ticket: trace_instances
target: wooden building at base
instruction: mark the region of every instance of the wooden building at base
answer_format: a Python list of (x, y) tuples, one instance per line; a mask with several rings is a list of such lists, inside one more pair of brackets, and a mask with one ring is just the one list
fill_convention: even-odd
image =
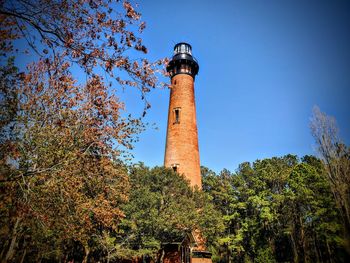
[(211, 253), (207, 251), (202, 250), (199, 245), (201, 242), (196, 237), (195, 233), (186, 233), (180, 240), (170, 243), (163, 244), (160, 252), (161, 254), (159, 259), (160, 263), (211, 263)]

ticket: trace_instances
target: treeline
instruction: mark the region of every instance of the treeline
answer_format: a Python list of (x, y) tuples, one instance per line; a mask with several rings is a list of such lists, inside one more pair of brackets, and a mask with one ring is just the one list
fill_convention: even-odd
[(47, 175), (47, 179), (41, 176), (28, 181), (30, 189), (22, 189), (21, 182), (8, 182), (0, 184), (1, 190), (0, 248), (2, 262), (72, 262), (115, 262), (137, 260), (144, 258), (152, 259), (156, 262), (160, 260), (159, 250), (164, 243), (181, 241), (186, 233), (199, 227), (205, 229), (213, 237), (219, 236), (218, 231), (223, 229), (220, 213), (213, 206), (204, 192), (192, 191), (183, 177), (168, 169), (161, 167), (149, 168), (139, 164), (128, 168), (121, 166), (114, 166), (114, 172), (119, 172), (112, 176), (101, 171), (95, 176), (87, 174), (85, 170), (81, 170), (81, 177), (77, 174), (62, 178), (62, 175)]
[(258, 160), (253, 163), (242, 163), (234, 174), (227, 170), (222, 170), (218, 175), (206, 168), (202, 167), (203, 179), (203, 189), (212, 197), (212, 202), (220, 213), (226, 229), (217, 237), (211, 247), (214, 253), (214, 261), (225, 262), (345, 262), (349, 257), (346, 247), (349, 240), (345, 240), (343, 223), (329, 184), (327, 180), (327, 173), (322, 162), (313, 156), (306, 156), (300, 159), (293, 155), (287, 155), (283, 157), (275, 157), (270, 159)]
[[(294, 154), (256, 161), (252, 163), (242, 163), (234, 173), (224, 169), (218, 174), (202, 166), (203, 191), (192, 190), (182, 176), (168, 169), (162, 167), (148, 168), (141, 163), (128, 167), (120, 164), (113, 166), (119, 177), (112, 178), (107, 174), (99, 173), (97, 177), (90, 176), (81, 169), (83, 176), (77, 184), (77, 174), (73, 178), (65, 177), (62, 183), (59, 175), (52, 175), (47, 178), (37, 177), (28, 182), (30, 189), (22, 189), (20, 182), (1, 182), (1, 212), (0, 245), (2, 262), (118, 262), (125, 262), (134, 260), (161, 261), (160, 251), (162, 244), (181, 241), (186, 233), (200, 228), (207, 241), (208, 248), (213, 254), (213, 262), (345, 262), (349, 257), (343, 223), (328, 181), (323, 163), (314, 156), (305, 156), (300, 159)], [(113, 189), (117, 192), (109, 192)]]

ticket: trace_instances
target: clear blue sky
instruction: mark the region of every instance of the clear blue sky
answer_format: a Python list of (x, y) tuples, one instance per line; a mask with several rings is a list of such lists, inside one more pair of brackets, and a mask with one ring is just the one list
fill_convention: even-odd
[[(194, 56), (199, 60), (200, 70), (195, 84), (201, 164), (219, 172), (223, 167), (234, 171), (241, 162), (282, 155), (290, 153), (302, 156), (306, 154), (315, 154), (314, 142), (309, 130), (309, 122), (313, 105), (318, 105), (323, 111), (337, 119), (342, 138), (348, 145), (350, 141), (350, 5), (349, 1), (194, 1), (187, 0), (167, 1), (153, 1), (140, 1), (139, 11), (148, 25), (143, 37), (153, 59), (172, 55), (173, 47), (177, 42), (184, 41), (192, 44)], [(145, 119), (157, 125), (158, 130), (149, 129), (141, 135), (134, 151), (135, 161), (142, 161), (151, 166), (162, 165), (164, 154), (169, 91), (164, 89), (154, 91), (148, 96), (152, 106)], [(131, 93), (122, 95), (128, 102), (128, 111), (141, 112), (140, 102)]]
[[(189, 42), (193, 48), (193, 54), (199, 62), (200, 68), (195, 84), (199, 141), (201, 164), (219, 172), (223, 167), (234, 171), (241, 162), (289, 154), (295, 154), (301, 157), (306, 154), (316, 154), (314, 143), (309, 130), (309, 121), (314, 105), (318, 105), (321, 110), (337, 119), (341, 137), (349, 146), (350, 137), (350, 1), (290, 0), (243, 0), (239, 1), (187, 0), (166, 1), (162, 0), (141, 0), (138, 9), (142, 14), (142, 20), (147, 22), (147, 27), (142, 36), (149, 51), (148, 58), (154, 60), (172, 55), (174, 45), (179, 42)], [(149, 94), (148, 99), (152, 106), (144, 120), (157, 125), (157, 130), (150, 128), (140, 135), (140, 140), (133, 151), (134, 162), (142, 161), (149, 166), (162, 165), (164, 156), (169, 93), (168, 89), (156, 89)], [(140, 117), (144, 106), (137, 91), (129, 88), (125, 93), (119, 94), (126, 103), (127, 111)], [(24, 65), (33, 58), (24, 56), (17, 58)], [(19, 45), (27, 45), (23, 40)]]

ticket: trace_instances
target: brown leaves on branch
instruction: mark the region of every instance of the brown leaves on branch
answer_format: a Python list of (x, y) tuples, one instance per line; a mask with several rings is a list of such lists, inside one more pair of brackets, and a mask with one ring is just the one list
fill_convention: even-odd
[[(126, 171), (118, 162), (120, 151), (116, 144), (131, 148), (134, 134), (142, 128), (141, 121), (122, 118), (120, 112), (124, 105), (113, 94), (109, 93), (100, 76), (91, 75), (86, 85), (79, 85), (67, 69), (68, 65), (57, 60), (41, 60), (30, 65), (26, 73), (17, 74), (10, 64), (7, 69), (2, 68), (2, 94), (6, 94), (7, 100), (3, 100), (0, 109), (3, 114), (10, 106), (17, 109), (1, 129), (1, 176), (0, 181), (2, 203), (0, 209), (2, 225), (7, 226), (0, 238), (3, 242), (4, 237), (14, 235), (25, 238), (13, 228), (14, 222), (19, 221), (21, 228), (30, 228), (24, 232), (31, 243), (39, 242), (33, 237), (43, 230), (41, 237), (45, 236), (45, 231), (55, 231), (55, 240), (62, 242), (66, 240), (76, 240), (86, 245), (99, 228), (116, 229), (119, 222), (124, 215), (119, 206), (127, 200), (129, 186)], [(3, 249), (12, 247), (4, 243)]]
[(9, 54), (13, 51), (12, 40), (16, 38), (22, 38), (43, 58), (59, 57), (62, 61), (74, 62), (79, 65), (88, 75), (92, 75), (97, 70), (103, 69), (111, 78), (122, 77), (116, 72), (125, 72), (119, 85), (127, 86), (131, 83), (143, 94), (149, 91), (143, 87), (154, 88), (158, 83), (155, 73), (161, 73), (158, 62), (151, 63), (145, 59), (138, 59), (140, 66), (135, 68), (130, 66), (131, 60), (130, 55), (137, 56), (137, 52), (147, 53), (147, 49), (143, 44), (142, 39), (133, 32), (141, 32), (145, 29), (146, 23), (140, 21), (141, 15), (137, 12), (129, 1), (93, 0), (71, 0), (67, 1), (33, 0), (28, 1), (21, 0), (9, 1), (2, 1), (0, 12), (1, 37), (0, 46), (3, 54)]
[[(22, 243), (24, 252), (26, 242), (43, 247), (38, 242), (54, 231), (53, 241), (61, 242), (72, 239), (80, 241), (85, 247), (99, 228), (116, 229), (119, 221), (124, 215), (119, 206), (127, 200), (129, 186), (125, 169), (117, 163), (123, 148), (131, 149), (134, 141), (134, 135), (143, 129), (142, 120), (120, 115), (125, 106), (113, 93), (101, 75), (95, 74), (102, 69), (110, 76), (117, 80), (118, 85), (137, 87), (143, 95), (157, 85), (156, 66), (145, 59), (130, 59), (138, 52), (146, 53), (147, 49), (143, 46), (141, 38), (135, 35), (134, 30), (142, 31), (145, 26), (144, 22), (138, 26), (140, 15), (128, 1), (111, 6), (109, 1), (50, 1), (46, 0), (32, 1), (1, 1), (0, 17), (1, 29), (0, 49), (3, 57), (21, 54), (14, 49), (14, 40), (21, 38), (26, 40), (29, 46), (39, 54), (40, 59), (29, 66), (25, 72), (18, 74), (13, 63), (1, 68), (1, 114), (1, 177), (1, 224), (7, 228), (2, 228), (1, 238), (7, 261), (15, 256), (13, 249), (18, 241)], [(73, 64), (79, 65), (87, 75), (85, 84), (79, 84), (71, 72)], [(18, 230), (28, 228), (19, 234)]]
[[(78, 241), (85, 249), (85, 263), (89, 254), (91, 239), (101, 234), (101, 230), (115, 231), (124, 214), (120, 207), (128, 198), (129, 185), (126, 171), (119, 160), (126, 150), (132, 149), (136, 134), (143, 130), (144, 126), (140, 118), (124, 117), (125, 105), (115, 95), (115, 88), (132, 87), (138, 89), (144, 102), (144, 114), (150, 107), (145, 95), (160, 84), (156, 74), (164, 72), (160, 69), (166, 60), (151, 62), (142, 56), (148, 51), (139, 35), (145, 28), (145, 22), (141, 22), (141, 16), (129, 1), (93, 0), (0, 0), (0, 56), (7, 59), (0, 66), (1, 85), (0, 90), (0, 201), (0, 248), (5, 261), (22, 260), (15, 255), (22, 255), (24, 260), (27, 250), (37, 251), (38, 258), (44, 258), (52, 248), (64, 247), (66, 243)], [(26, 69), (22, 64), (19, 72), (14, 63), (14, 57), (23, 55), (29, 50), (35, 51), (33, 62)], [(80, 78), (77, 72), (83, 72), (85, 81)], [(62, 256), (57, 251), (60, 261)]]

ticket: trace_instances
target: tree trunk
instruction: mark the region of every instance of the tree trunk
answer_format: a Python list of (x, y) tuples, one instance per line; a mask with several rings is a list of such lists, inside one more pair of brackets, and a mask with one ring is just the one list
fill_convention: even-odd
[(228, 245), (227, 246), (227, 262), (230, 263), (231, 263), (231, 260), (230, 253)]
[(13, 230), (12, 236), (9, 248), (6, 254), (5, 259), (3, 262), (10, 262), (13, 257), (14, 256), (15, 248), (17, 244), (17, 234), (18, 226), (21, 218), (17, 217)]
[(301, 236), (301, 241), (303, 257), (303, 262), (308, 262), (307, 258), (307, 254), (308, 252), (306, 247), (305, 238), (305, 233), (303, 225), (302, 219), (299, 215), (300, 230)]
[(316, 262), (319, 263), (320, 261), (320, 257), (318, 248), (317, 243), (317, 236), (318, 235), (314, 234), (313, 241), (314, 249), (316, 257)]
[(21, 259), (20, 263), (23, 263), (25, 258), (27, 249), (25, 248), (24, 247), (24, 251), (22, 256)]
[(165, 254), (165, 252), (163, 248), (159, 259), (159, 263), (163, 263), (164, 258)]
[(87, 263), (88, 262), (88, 258), (90, 251), (88, 245), (84, 245), (85, 255), (83, 260), (82, 263)]
[(296, 263), (298, 262), (299, 258), (296, 244), (292, 233), (291, 232), (290, 236), (292, 244), (293, 254), (293, 262)]
[(330, 263), (332, 263), (333, 262), (332, 255), (331, 247), (329, 245), (328, 240), (326, 240), (327, 249), (329, 260)]
[(343, 218), (344, 224), (344, 240), (345, 242), (344, 247), (348, 255), (350, 256), (350, 224), (348, 212), (345, 203), (343, 210), (345, 210), (344, 213), (346, 214), (344, 220)]

